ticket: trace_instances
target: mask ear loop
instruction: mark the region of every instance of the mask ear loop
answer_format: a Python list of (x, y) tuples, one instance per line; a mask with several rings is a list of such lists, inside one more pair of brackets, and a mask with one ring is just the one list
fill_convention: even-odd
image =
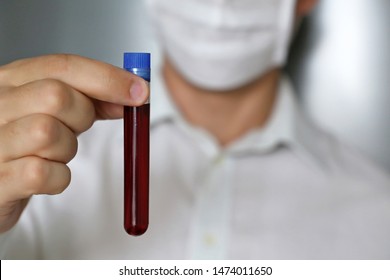
[(274, 59), (275, 65), (283, 65), (285, 62), (287, 57), (288, 49), (290, 43), (292, 38), (296, 4), (297, 0), (280, 0), (280, 6), (279, 22), (277, 26), (278, 38), (276, 43), (276, 47), (274, 55)]

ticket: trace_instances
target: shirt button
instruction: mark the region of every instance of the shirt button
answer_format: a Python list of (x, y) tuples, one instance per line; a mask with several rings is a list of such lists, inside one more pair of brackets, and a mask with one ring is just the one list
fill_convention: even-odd
[(222, 154), (219, 155), (215, 158), (213, 162), (215, 166), (217, 166), (223, 163), (225, 159), (225, 156)]
[(217, 241), (216, 237), (214, 235), (207, 233), (209, 234), (205, 234), (203, 238), (204, 244), (208, 246), (209, 247), (215, 246)]

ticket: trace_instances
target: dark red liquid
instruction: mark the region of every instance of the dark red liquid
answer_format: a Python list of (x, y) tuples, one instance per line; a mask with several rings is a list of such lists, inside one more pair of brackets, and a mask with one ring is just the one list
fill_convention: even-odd
[(124, 226), (127, 233), (133, 235), (141, 235), (147, 230), (149, 213), (149, 138), (150, 116), (150, 104), (145, 104), (139, 107), (125, 107), (124, 112)]

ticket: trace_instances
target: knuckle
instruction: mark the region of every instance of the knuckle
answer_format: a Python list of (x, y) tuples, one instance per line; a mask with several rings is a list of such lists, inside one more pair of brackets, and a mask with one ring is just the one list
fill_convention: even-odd
[(60, 134), (60, 130), (57, 123), (53, 117), (42, 115), (36, 115), (32, 121), (32, 125), (30, 127), (30, 136), (32, 141), (36, 141), (36, 143), (40, 143), (41, 145), (46, 146), (58, 140)]
[(46, 163), (43, 159), (35, 158), (30, 158), (25, 165), (24, 172), (24, 177), (26, 181), (26, 189), (27, 195), (31, 195), (39, 193), (45, 184), (49, 175), (49, 169)]
[(59, 113), (69, 106), (70, 100), (70, 96), (67, 91), (66, 85), (59, 81), (51, 79), (49, 79), (42, 81), (43, 84), (41, 93), (44, 95), (42, 99), (45, 107), (48, 112), (52, 114), (56, 114)]
[(95, 112), (95, 104), (93, 100), (81, 94), (76, 97), (74, 103), (77, 103), (77, 107), (78, 121), (74, 128), (75, 132), (80, 133), (85, 131), (91, 127), (95, 120), (96, 113)]

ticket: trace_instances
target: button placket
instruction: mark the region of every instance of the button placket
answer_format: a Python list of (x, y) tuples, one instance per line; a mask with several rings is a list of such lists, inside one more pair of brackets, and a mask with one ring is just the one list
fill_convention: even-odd
[(222, 259), (226, 258), (229, 233), (229, 229), (231, 205), (231, 194), (232, 190), (231, 181), (232, 160), (224, 154), (220, 154), (213, 158), (210, 163), (210, 168), (203, 180), (196, 198), (196, 202), (190, 236), (189, 258), (194, 259)]

